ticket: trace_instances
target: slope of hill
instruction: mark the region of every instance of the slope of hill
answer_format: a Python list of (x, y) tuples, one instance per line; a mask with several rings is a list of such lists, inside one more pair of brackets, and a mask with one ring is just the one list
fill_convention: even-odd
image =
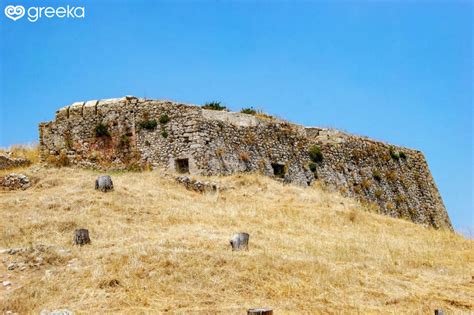
[[(67, 168), (55, 169), (35, 166), (22, 171), (38, 180), (33, 187), (24, 191), (0, 192), (0, 248), (23, 248), (16, 253), (1, 251), (0, 281), (9, 281), (11, 285), (0, 287), (0, 310), (24, 314), (49, 309), (65, 308), (81, 313), (156, 313), (170, 311), (185, 313), (244, 313), (248, 307), (271, 306), (277, 314), (290, 313), (422, 312), (428, 314), (439, 308), (448, 311), (474, 312), (474, 243), (452, 232), (426, 228), (404, 220), (394, 219), (374, 213), (370, 208), (318, 186), (306, 188), (284, 185), (271, 179), (254, 174), (215, 178), (217, 182), (230, 188), (222, 192), (201, 194), (187, 190), (158, 171), (138, 173), (112, 173), (116, 190), (107, 194), (93, 190), (97, 172)], [(242, 231), (250, 233), (250, 250), (232, 253), (229, 242), (232, 233)], [(82, 247), (72, 246), (73, 231), (77, 228), (88, 228), (93, 243)]]

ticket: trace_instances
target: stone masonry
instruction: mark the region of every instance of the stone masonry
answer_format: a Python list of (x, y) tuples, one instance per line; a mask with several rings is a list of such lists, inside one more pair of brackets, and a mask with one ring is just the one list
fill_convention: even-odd
[[(39, 124), (41, 160), (58, 165), (71, 165), (102, 169), (125, 169), (136, 170), (159, 167), (175, 172), (202, 175), (224, 175), (240, 172), (260, 172), (286, 182), (307, 186), (318, 180), (346, 195), (377, 205), (381, 212), (394, 217), (401, 217), (429, 226), (452, 229), (448, 215), (422, 152), (328, 129), (305, 127), (277, 119), (232, 112), (207, 110), (200, 107), (167, 101), (149, 100), (128, 96), (123, 98), (74, 103), (57, 111), (54, 121)], [(311, 162), (309, 151), (314, 146), (320, 150), (322, 158)]]

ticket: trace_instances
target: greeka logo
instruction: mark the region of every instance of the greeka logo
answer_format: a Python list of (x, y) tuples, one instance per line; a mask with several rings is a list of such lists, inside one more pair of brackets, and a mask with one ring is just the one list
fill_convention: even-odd
[(20, 19), (27, 13), (27, 19), (31, 22), (35, 22), (44, 17), (50, 19), (55, 17), (60, 18), (85, 18), (85, 7), (76, 7), (67, 5), (66, 7), (30, 7), (27, 9), (21, 5), (9, 5), (5, 7), (4, 12), (7, 18), (16, 21)]
[(5, 9), (4, 11), (6, 16), (11, 19), (15, 21), (23, 17), (25, 13), (25, 10), (23, 6), (19, 5), (18, 6), (8, 5)]

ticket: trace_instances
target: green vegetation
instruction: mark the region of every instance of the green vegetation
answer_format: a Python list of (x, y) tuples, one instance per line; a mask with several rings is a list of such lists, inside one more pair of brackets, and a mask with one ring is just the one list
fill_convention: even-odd
[(308, 165), (309, 170), (314, 173), (315, 171), (316, 173), (317, 168), (317, 164), (313, 162), (310, 162)]
[(226, 109), (226, 106), (222, 105), (221, 106), (221, 102), (214, 101), (210, 102), (204, 103), (206, 104), (201, 107), (204, 109), (213, 110), (222, 111)]
[(110, 136), (110, 134), (108, 130), (108, 126), (104, 124), (100, 123), (96, 125), (95, 130), (96, 137), (106, 137)]
[(320, 149), (317, 145), (314, 145), (309, 148), (308, 153), (312, 162), (318, 163), (322, 162), (323, 158), (323, 155)]
[(400, 153), (399, 151), (399, 157), (403, 159), (406, 159), (407, 157), (405, 153), (401, 151)]
[(374, 170), (372, 174), (373, 178), (377, 181), (380, 182), (382, 178), (380, 172), (378, 170)]
[(383, 194), (383, 191), (379, 189), (377, 189), (374, 194), (375, 194), (376, 199), (377, 198), (381, 198)]
[(140, 129), (153, 130), (157, 127), (158, 124), (156, 120), (154, 119), (152, 120), (145, 120), (139, 123), (139, 127)]
[(397, 161), (400, 159), (400, 154), (396, 152), (395, 152), (393, 148), (390, 148), (390, 151), (389, 151), (391, 158)]
[(170, 119), (168, 115), (166, 114), (164, 114), (160, 116), (159, 120), (160, 124), (164, 124), (168, 123)]
[(163, 137), (163, 138), (167, 138), (168, 136), (168, 134), (166, 130), (163, 130), (161, 134)]
[(130, 143), (130, 139), (128, 135), (122, 135), (119, 142), (119, 147), (121, 148), (125, 148), (129, 147)]
[(244, 108), (240, 110), (242, 111), (239, 112), (246, 114), (254, 115), (257, 114), (257, 111), (252, 107), (248, 108)]

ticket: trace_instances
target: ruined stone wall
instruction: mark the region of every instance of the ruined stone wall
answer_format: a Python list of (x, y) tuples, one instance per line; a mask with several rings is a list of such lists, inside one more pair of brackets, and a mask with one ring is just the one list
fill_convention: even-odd
[(310, 142), (318, 145), (325, 156), (317, 170), (318, 177), (328, 185), (333, 186), (346, 195), (368, 201), (377, 204), (383, 213), (396, 217), (402, 217), (418, 223), (424, 223), (436, 227), (452, 227), (440, 195), (431, 174), (423, 154), (419, 151), (388, 144), (331, 130), (320, 130), (316, 132), (313, 128)]
[[(40, 147), (42, 160), (59, 165), (74, 165), (97, 168), (114, 169), (141, 169), (149, 167), (161, 167), (173, 171), (204, 175), (223, 175), (238, 172), (250, 172), (257, 171), (283, 181), (303, 185), (310, 185), (317, 179), (347, 195), (377, 204), (383, 213), (396, 217), (401, 217), (436, 227), (451, 227), (448, 216), (424, 158), (420, 152), (342, 133), (337, 131), (318, 128), (307, 128), (276, 119), (263, 119), (247, 114), (205, 110), (199, 107), (165, 101), (157, 101), (126, 97), (126, 98), (75, 103), (57, 111), (55, 120), (40, 124)], [(321, 149), (323, 159), (315, 164), (310, 161), (308, 150), (314, 144)]]

